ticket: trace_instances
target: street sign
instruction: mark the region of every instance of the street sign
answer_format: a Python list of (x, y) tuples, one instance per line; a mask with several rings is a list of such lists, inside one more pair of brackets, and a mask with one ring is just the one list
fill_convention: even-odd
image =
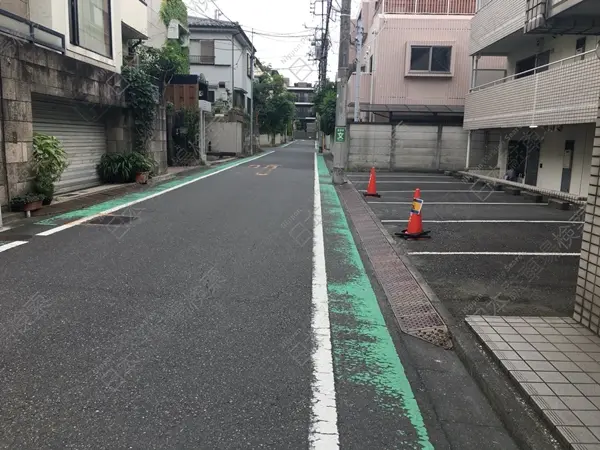
[(338, 142), (345, 142), (346, 130), (346, 128), (344, 127), (336, 127), (335, 141)]

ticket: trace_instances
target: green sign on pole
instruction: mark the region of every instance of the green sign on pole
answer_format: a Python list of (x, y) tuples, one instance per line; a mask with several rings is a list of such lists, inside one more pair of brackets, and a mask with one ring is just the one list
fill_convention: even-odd
[(336, 127), (335, 136), (335, 141), (338, 142), (345, 142), (346, 128), (344, 127)]

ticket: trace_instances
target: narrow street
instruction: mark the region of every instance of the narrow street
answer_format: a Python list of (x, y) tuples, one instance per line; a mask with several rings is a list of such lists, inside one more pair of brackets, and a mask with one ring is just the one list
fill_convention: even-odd
[[(364, 263), (322, 156), (315, 155), (313, 142), (304, 141), (186, 178), (84, 210), (28, 226), (33, 237), (18, 247), (0, 246), (0, 298), (4, 299), (0, 351), (0, 447), (8, 449), (249, 449), (260, 448), (285, 449), (514, 449), (514, 445), (474, 383), (463, 396), (472, 404), (469, 410), (455, 411), (463, 401), (445, 388), (448, 379), (433, 376), (451, 352), (402, 336), (382, 304), (385, 300)], [(436, 389), (424, 388), (413, 362), (415, 354), (438, 384)], [(462, 367), (452, 383), (470, 387), (472, 382)], [(456, 425), (444, 423), (444, 416), (461, 418)], [(408, 345), (412, 356), (400, 356)]]

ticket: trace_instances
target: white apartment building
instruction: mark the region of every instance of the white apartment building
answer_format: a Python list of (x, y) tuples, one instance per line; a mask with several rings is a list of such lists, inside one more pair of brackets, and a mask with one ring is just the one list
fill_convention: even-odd
[(250, 40), (239, 24), (232, 22), (213, 19), (189, 17), (188, 24), (190, 35), (190, 73), (196, 75), (203, 74), (209, 85), (209, 101), (213, 103), (218, 100), (228, 101), (233, 91), (233, 106), (242, 108), (249, 112), (252, 99), (252, 55), (257, 52)]
[[(471, 23), (469, 54), (472, 58), (474, 80), (465, 102), (464, 128), (471, 131), (483, 129), (488, 143), (498, 151), (488, 153), (490, 166), (498, 165), (497, 176), (503, 176), (510, 167), (522, 174), (521, 182), (550, 190), (566, 192), (583, 197), (587, 197), (600, 91), (600, 61), (596, 49), (598, 45), (600, 2), (596, 0), (479, 0), (477, 11)], [(489, 83), (477, 83), (479, 58), (487, 56), (502, 56), (507, 58), (506, 77)]]
[[(58, 137), (67, 152), (70, 164), (56, 188), (58, 195), (100, 184), (95, 167), (106, 152), (131, 150), (131, 131), (124, 107), (124, 88), (120, 75), (124, 54), (128, 52), (128, 46), (147, 40), (149, 36), (149, 11), (145, 0), (0, 0), (0, 92), (6, 109), (0, 120), (0, 125), (6, 139), (0, 143), (0, 204), (4, 205), (13, 197), (29, 190), (30, 175), (27, 168), (32, 155), (33, 133), (41, 133)], [(151, 150), (161, 166), (166, 164), (166, 154), (162, 156), (162, 149), (155, 146)]]

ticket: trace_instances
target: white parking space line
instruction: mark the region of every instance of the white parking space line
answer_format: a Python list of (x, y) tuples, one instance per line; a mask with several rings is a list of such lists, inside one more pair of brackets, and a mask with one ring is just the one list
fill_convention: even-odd
[[(424, 190), (420, 189), (421, 194), (426, 193), (475, 193), (475, 191), (467, 190)], [(383, 192), (392, 193), (414, 193), (414, 190), (378, 190), (379, 193), (385, 193)], [(504, 191), (490, 191), (485, 194), (504, 194)], [(360, 190), (360, 192), (366, 192), (366, 190)], [(481, 191), (476, 191), (479, 192)]]
[[(424, 223), (496, 223), (501, 224), (520, 223), (553, 224), (583, 224), (583, 221), (555, 220), (423, 220)], [(408, 220), (381, 220), (382, 223), (404, 223), (408, 222)]]
[[(481, 201), (483, 202), (424, 202), (424, 204), (429, 205), (482, 205), (505, 206), (509, 205), (528, 206), (548, 206), (548, 203), (514, 203), (506, 202), (508, 203), (498, 202), (487, 202)], [(386, 204), (409, 205), (413, 202), (390, 202), (374, 201), (370, 201), (369, 204)]]
[(0, 246), (0, 252), (4, 252), (5, 251), (13, 248), (19, 246), (29, 243), (26, 241), (16, 241), (3, 245)]
[(533, 256), (572, 257), (576, 256), (579, 257), (581, 253), (556, 253), (534, 252), (408, 252), (407, 255), (416, 255), (420, 256), (431, 255), (455, 256), (459, 255), (480, 256)]

